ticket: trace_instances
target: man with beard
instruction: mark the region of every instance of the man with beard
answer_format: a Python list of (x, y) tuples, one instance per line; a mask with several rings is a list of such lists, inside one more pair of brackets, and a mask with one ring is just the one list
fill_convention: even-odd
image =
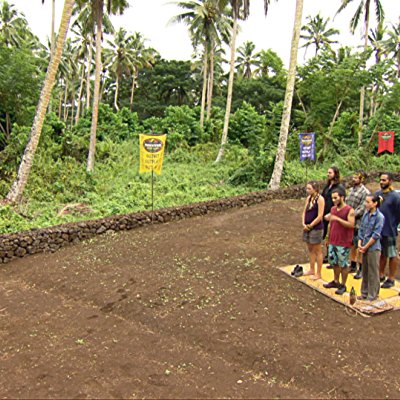
[[(353, 272), (357, 272), (354, 278), (357, 279), (362, 279), (362, 266), (361, 255), (357, 252), (358, 235), (358, 231), (360, 226), (361, 220), (365, 212), (365, 201), (367, 196), (370, 192), (364, 185), (365, 180), (367, 176), (365, 172), (360, 170), (353, 175), (352, 180), (353, 186), (347, 198), (346, 203), (354, 209), (355, 217), (355, 223), (354, 232), (353, 245), (350, 252), (350, 257), (351, 263), (349, 273)], [(358, 271), (357, 268), (357, 263), (358, 265)]]
[[(326, 288), (336, 288), (335, 294), (341, 295), (347, 291), (346, 285), (348, 274), (348, 260), (353, 241), (354, 226), (355, 220), (353, 208), (345, 203), (345, 191), (340, 188), (335, 188), (332, 193), (332, 200), (334, 205), (331, 209), (330, 213), (325, 216), (326, 220), (330, 221), (329, 247), (328, 250), (328, 259), (334, 270), (334, 280), (323, 285)], [(339, 282), (340, 276), (342, 277), (342, 283)]]
[[(338, 167), (333, 166), (328, 169), (327, 174), (327, 182), (321, 194), (325, 201), (324, 212), (324, 217), (329, 214), (333, 205), (332, 196), (333, 191), (338, 188), (345, 192), (344, 186), (340, 184), (340, 173)], [(327, 239), (326, 238), (328, 232), (329, 220), (323, 219), (324, 226), (323, 235), (323, 239)], [(324, 257), (324, 262), (328, 262), (328, 250), (326, 251), (327, 254), (325, 259)], [(326, 248), (328, 249), (328, 240), (326, 240)], [(332, 268), (330, 265), (328, 268)]]
[[(397, 256), (397, 236), (398, 234), (397, 227), (400, 222), (400, 196), (393, 188), (392, 184), (394, 179), (392, 174), (386, 172), (381, 174), (380, 179), (380, 185), (381, 189), (375, 194), (382, 197), (383, 201), (379, 211), (384, 215), (385, 220), (381, 235), (382, 235), (381, 239), (382, 253), (381, 251), (379, 270), (380, 268), (380, 281), (384, 283), (380, 286), (385, 289), (393, 287), (395, 284), (395, 277), (397, 269), (397, 265), (398, 261)], [(385, 281), (385, 269), (388, 258), (389, 260), (389, 274), (387, 279)]]

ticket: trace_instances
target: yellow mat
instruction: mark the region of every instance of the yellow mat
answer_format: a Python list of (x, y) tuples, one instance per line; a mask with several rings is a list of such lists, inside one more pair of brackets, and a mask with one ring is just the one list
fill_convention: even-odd
[[(396, 281), (395, 286), (390, 289), (380, 289), (379, 298), (372, 302), (361, 301), (357, 300), (355, 304), (352, 306), (349, 301), (349, 292), (353, 286), (358, 297), (361, 293), (360, 291), (361, 285), (361, 279), (356, 281), (353, 277), (353, 274), (349, 274), (346, 285), (348, 291), (342, 295), (335, 295), (335, 289), (327, 289), (323, 287), (323, 284), (333, 280), (333, 269), (327, 269), (325, 264), (322, 269), (322, 279), (318, 280), (312, 280), (312, 276), (303, 276), (296, 278), (290, 274), (296, 266), (292, 265), (278, 268), (293, 278), (296, 279), (338, 302), (358, 311), (365, 315), (370, 315), (379, 314), (386, 311), (400, 309), (400, 284)], [(302, 264), (304, 272), (308, 271), (310, 264)]]

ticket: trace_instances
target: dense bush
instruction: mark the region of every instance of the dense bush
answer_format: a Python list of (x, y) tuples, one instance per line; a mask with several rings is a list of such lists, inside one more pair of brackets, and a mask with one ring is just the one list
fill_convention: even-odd
[[(199, 107), (175, 106), (166, 107), (165, 118), (153, 117), (140, 122), (136, 114), (124, 108), (116, 114), (107, 106), (100, 107), (99, 136), (96, 147), (95, 171), (90, 174), (86, 172), (86, 161), (90, 130), (90, 112), (83, 116), (77, 125), (70, 129), (53, 113), (47, 115), (38, 149), (22, 203), (15, 207), (0, 207), (0, 232), (9, 232), (87, 219), (151, 209), (151, 174), (139, 174), (139, 151), (138, 134), (152, 132), (167, 133), (167, 147), (162, 176), (155, 176), (155, 208), (185, 204), (266, 189), (272, 173), (276, 152), (282, 108), (281, 103), (274, 105), (267, 116), (259, 115), (251, 104), (243, 103), (242, 107), (236, 110), (231, 120), (228, 145), (222, 162), (214, 164), (218, 150), (223, 121), (223, 110), (216, 107), (212, 116), (202, 130), (199, 125)], [(282, 183), (287, 185), (305, 182), (310, 179), (324, 179), (328, 167), (333, 164), (339, 167), (344, 176), (359, 168), (396, 171), (400, 169), (400, 158), (395, 155), (374, 156), (376, 139), (370, 151), (366, 148), (354, 150), (354, 114), (342, 112), (329, 147), (328, 156), (321, 162), (299, 162), (299, 150), (298, 131), (292, 126), (289, 134)], [(0, 152), (0, 196), (5, 196), (15, 176), (30, 131), (30, 127), (14, 125), (12, 137), (4, 150)], [(399, 116), (385, 116), (379, 122), (379, 128), (383, 130), (399, 129)], [(58, 214), (68, 204), (83, 204), (87, 213), (71, 213), (67, 215)], [(371, 118), (366, 129), (366, 145), (369, 136), (374, 134), (378, 120)], [(341, 129), (347, 132), (341, 136)]]
[(246, 102), (244, 102), (241, 108), (238, 109), (231, 118), (229, 129), (229, 141), (240, 143), (247, 148), (254, 149), (258, 148), (265, 142), (266, 136), (266, 120), (265, 116), (258, 114), (254, 107)]

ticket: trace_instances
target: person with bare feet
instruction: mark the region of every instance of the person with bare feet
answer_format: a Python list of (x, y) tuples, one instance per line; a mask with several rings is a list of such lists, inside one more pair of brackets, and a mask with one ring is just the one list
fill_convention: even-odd
[[(344, 186), (340, 182), (340, 174), (339, 169), (335, 166), (333, 166), (328, 169), (327, 174), (327, 182), (325, 186), (322, 191), (322, 196), (325, 200), (324, 213), (324, 217), (329, 214), (331, 209), (333, 205), (332, 198), (332, 194), (333, 190), (339, 188), (345, 191)], [(328, 231), (329, 221), (324, 218), (323, 219), (324, 228), (323, 233), (323, 238), (325, 241), (326, 253), (326, 257), (322, 262), (328, 262), (328, 244), (329, 240), (327, 239)], [(330, 264), (327, 268), (331, 268)]]
[[(303, 275), (313, 275), (312, 279), (316, 280), (321, 278), (321, 272), (323, 260), (322, 246), (321, 245), (323, 238), (323, 216), (325, 203), (324, 199), (319, 193), (319, 188), (317, 182), (313, 181), (307, 183), (306, 187), (307, 197), (304, 209), (302, 214), (303, 234), (303, 241), (307, 243), (310, 263), (310, 269)], [(317, 269), (315, 272), (315, 264), (317, 264)]]
[[(381, 243), (382, 249), (380, 259), (380, 281), (383, 282), (381, 288), (386, 289), (393, 287), (395, 284), (395, 277), (397, 270), (398, 257), (397, 254), (397, 238), (398, 234), (397, 227), (400, 222), (400, 195), (394, 190), (392, 185), (394, 179), (391, 173), (386, 172), (381, 174), (380, 179), (380, 184), (381, 190), (376, 193), (377, 195), (382, 197), (383, 201), (379, 211), (384, 215), (385, 219), (384, 225), (382, 231)], [(388, 258), (389, 260), (389, 275), (385, 281), (385, 269)]]
[(362, 278), (361, 295), (356, 299), (371, 301), (376, 300), (379, 294), (380, 287), (379, 272), (379, 262), (381, 251), (381, 245), (380, 240), (385, 218), (378, 208), (381, 203), (381, 197), (369, 194), (366, 198), (365, 205), (367, 210), (362, 218), (359, 231), (358, 247), (359, 251), (363, 256), (362, 267)]
[[(330, 213), (325, 216), (325, 219), (330, 222), (330, 228), (328, 254), (329, 263), (333, 266), (334, 274), (334, 280), (323, 285), (326, 288), (336, 288), (335, 294), (342, 295), (347, 291), (346, 285), (348, 273), (348, 261), (353, 239), (354, 228), (355, 220), (354, 209), (345, 203), (345, 192), (342, 188), (337, 188), (332, 191), (332, 200), (334, 205), (331, 209)], [(340, 284), (340, 275), (343, 281)]]

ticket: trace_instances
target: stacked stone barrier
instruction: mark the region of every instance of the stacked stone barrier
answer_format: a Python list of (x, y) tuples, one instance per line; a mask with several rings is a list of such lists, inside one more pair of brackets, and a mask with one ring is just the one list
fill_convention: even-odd
[[(243, 195), (187, 205), (156, 210), (152, 212), (142, 212), (112, 216), (96, 220), (64, 224), (48, 228), (35, 229), (17, 233), (0, 235), (0, 263), (6, 263), (14, 259), (42, 252), (53, 252), (67, 245), (74, 244), (101, 234), (135, 229), (145, 225), (169, 222), (228, 210), (234, 208), (245, 207), (272, 200), (300, 199), (305, 197), (305, 185), (301, 184), (285, 188), (251, 193)], [(376, 178), (379, 174), (370, 174), (370, 179)], [(347, 178), (343, 180), (346, 185), (351, 181)], [(396, 175), (396, 180), (400, 180), (400, 173)]]

